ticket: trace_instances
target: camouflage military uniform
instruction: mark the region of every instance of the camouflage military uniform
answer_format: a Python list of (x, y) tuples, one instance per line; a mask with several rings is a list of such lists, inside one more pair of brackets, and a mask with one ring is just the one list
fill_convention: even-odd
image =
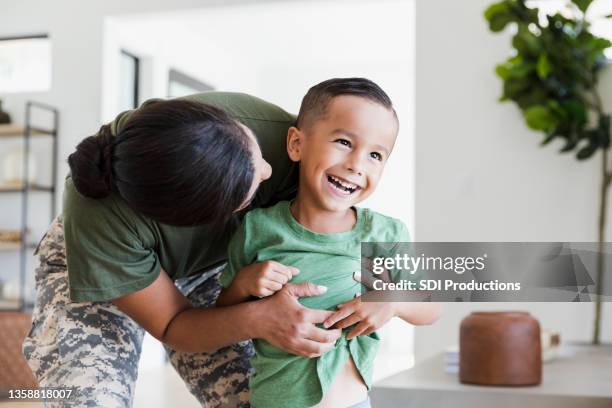
[[(89, 302), (75, 303), (70, 301), (62, 221), (59, 216), (53, 223), (40, 243), (35, 253), (39, 256), (40, 264), (36, 271), (36, 283), (37, 297), (33, 315), (33, 326), (23, 345), (23, 352), (41, 387), (74, 388), (73, 398), (67, 401), (51, 403), (47, 406), (102, 407), (107, 408), (132, 406), (134, 388), (144, 332), (143, 328), (109, 302)], [(166, 348), (172, 364), (183, 379), (192, 394), (199, 400), (203, 407), (248, 407), (248, 377), (251, 372), (250, 359), (253, 353), (251, 342), (242, 342), (219, 350), (213, 353), (185, 353)], [(214, 270), (199, 276), (182, 280), (176, 284), (194, 306), (208, 307), (213, 305), (220, 289), (217, 277), (219, 270)]]

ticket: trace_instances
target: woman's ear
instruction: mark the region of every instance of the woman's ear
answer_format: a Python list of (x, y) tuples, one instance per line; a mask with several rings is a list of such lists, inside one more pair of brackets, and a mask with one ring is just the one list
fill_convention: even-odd
[(295, 162), (299, 162), (301, 159), (301, 155), (303, 139), (304, 135), (298, 128), (294, 127), (290, 127), (288, 130), (287, 139), (287, 151), (290, 159)]

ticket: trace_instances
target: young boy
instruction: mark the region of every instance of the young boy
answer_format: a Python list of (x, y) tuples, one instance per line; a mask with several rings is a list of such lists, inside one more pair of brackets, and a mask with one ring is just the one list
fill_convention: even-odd
[(306, 358), (286, 353), (261, 340), (254, 340), (256, 356), (251, 360), (256, 373), (250, 378), (251, 402), (255, 408), (293, 407), (369, 407), (367, 392), (371, 385), (373, 361), (379, 346), (379, 338), (375, 331), (395, 315), (413, 324), (428, 324), (437, 318), (439, 310), (436, 305), (424, 304), (416, 306), (406, 303), (362, 302), (356, 297), (361, 291), (360, 283), (353, 279), (354, 272), (360, 269), (360, 242), (404, 242), (410, 239), (403, 222), (354, 205), (364, 200), (375, 190), (394, 145), (398, 131), (398, 120), (389, 98), (377, 85), (366, 79), (350, 78), (325, 81), (311, 88), (303, 99), (296, 127), (289, 128), (287, 139), (287, 148), (290, 159), (300, 163), (299, 187), (296, 200), (281, 202), (270, 208), (253, 210), (246, 215), (242, 225), (230, 243), (228, 265), (221, 277), (222, 291), (216, 305), (230, 305), (258, 297), (268, 296), (279, 290), (290, 280), (294, 283), (306, 281), (327, 287), (327, 292), (321, 296), (299, 299), (303, 305), (312, 308), (338, 311), (325, 322), (324, 327), (347, 328), (332, 350), (316, 358)]

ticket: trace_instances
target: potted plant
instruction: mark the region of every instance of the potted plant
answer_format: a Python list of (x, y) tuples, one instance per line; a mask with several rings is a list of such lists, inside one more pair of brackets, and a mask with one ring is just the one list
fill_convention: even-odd
[[(524, 0), (503, 0), (488, 7), (484, 14), (491, 31), (499, 32), (509, 25), (515, 25), (516, 31), (511, 40), (515, 54), (496, 67), (496, 72), (503, 82), (503, 92), (500, 101), (514, 101), (521, 110), (527, 125), (532, 129), (543, 133), (542, 146), (556, 139), (563, 139), (562, 153), (575, 152), (577, 160), (586, 160), (599, 153), (601, 160), (601, 181), (599, 195), (598, 235), (599, 249), (596, 280), (599, 296), (603, 287), (604, 277), (604, 265), (603, 248), (607, 215), (607, 196), (612, 178), (612, 167), (609, 163), (610, 129), (610, 113), (606, 112), (602, 104), (597, 87), (599, 73), (606, 62), (604, 51), (612, 45), (609, 40), (593, 35), (589, 30), (590, 25), (585, 16), (592, 0), (570, 0), (564, 9), (541, 20), (538, 8), (528, 8)], [(600, 341), (601, 307), (601, 297), (596, 295), (595, 306), (595, 321), (592, 342), (597, 345)]]

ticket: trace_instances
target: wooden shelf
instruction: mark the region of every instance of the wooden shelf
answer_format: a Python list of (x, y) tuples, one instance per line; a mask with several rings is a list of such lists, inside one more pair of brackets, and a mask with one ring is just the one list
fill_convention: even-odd
[[(7, 193), (12, 192), (12, 193), (25, 191), (25, 187), (17, 185), (0, 185), (0, 193)], [(53, 187), (40, 185), (35, 183), (30, 183), (28, 187), (28, 191), (41, 191), (52, 192), (54, 191)]]
[(7, 311), (18, 310), (20, 306), (20, 304), (19, 300), (14, 300), (0, 299), (0, 311)]
[[(0, 252), (13, 251), (17, 251), (21, 250), (22, 246), (23, 245), (19, 242), (0, 241)], [(36, 248), (37, 244), (31, 243), (26, 244), (26, 248), (32, 249)]]
[[(17, 137), (23, 137), (26, 132), (26, 128), (23, 126), (15, 124), (0, 124), (0, 138)], [(30, 128), (30, 135), (35, 136), (53, 135), (56, 133), (47, 129), (35, 128)]]

